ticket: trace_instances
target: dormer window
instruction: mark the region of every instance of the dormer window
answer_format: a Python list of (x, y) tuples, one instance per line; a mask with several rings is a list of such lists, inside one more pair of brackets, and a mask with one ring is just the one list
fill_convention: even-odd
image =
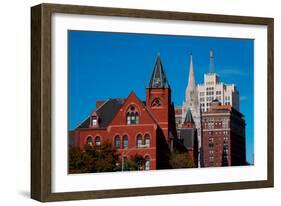
[(97, 116), (92, 116), (92, 126), (97, 126), (98, 124), (98, 120)]
[(133, 106), (129, 107), (129, 108), (126, 114), (126, 121), (128, 125), (134, 124), (138, 124), (139, 122), (139, 114), (134, 106)]

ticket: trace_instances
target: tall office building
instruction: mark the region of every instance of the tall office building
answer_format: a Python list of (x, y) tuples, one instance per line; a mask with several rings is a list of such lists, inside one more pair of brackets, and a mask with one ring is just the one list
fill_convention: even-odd
[(246, 144), (245, 129), (246, 125), (243, 114), (242, 114), (229, 105), (222, 105), (218, 100), (214, 100), (211, 105), (207, 112), (202, 112), (202, 140), (203, 162), (204, 167), (232, 166), (245, 165), (246, 163)]
[(225, 84), (219, 81), (219, 76), (214, 71), (214, 54), (212, 50), (210, 52), (210, 68), (209, 72), (210, 73), (204, 74), (204, 83), (197, 86), (198, 97), (198, 101), (201, 109), (203, 112), (207, 111), (210, 107), (211, 102), (216, 99), (217, 100), (223, 105), (230, 105), (236, 109), (238, 111), (240, 110), (239, 105), (239, 93), (235, 84)]

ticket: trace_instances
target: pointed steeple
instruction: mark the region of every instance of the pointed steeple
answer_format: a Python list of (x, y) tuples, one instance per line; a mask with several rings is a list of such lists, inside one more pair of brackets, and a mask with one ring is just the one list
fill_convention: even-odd
[(188, 85), (186, 89), (186, 101), (192, 101), (193, 98), (194, 100), (194, 96), (192, 98), (192, 95), (196, 95), (195, 94), (196, 88), (196, 84), (194, 72), (194, 68), (193, 63), (192, 54), (190, 54), (190, 61), (189, 72)]
[(158, 53), (156, 61), (151, 77), (150, 81), (147, 87), (148, 88), (170, 88), (169, 84), (167, 79), (161, 62), (160, 56)]
[(186, 114), (184, 123), (194, 123), (194, 122), (190, 108), (188, 108)]

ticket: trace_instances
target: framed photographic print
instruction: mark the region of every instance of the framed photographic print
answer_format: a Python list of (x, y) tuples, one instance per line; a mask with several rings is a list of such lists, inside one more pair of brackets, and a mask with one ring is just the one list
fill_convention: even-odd
[(31, 126), (31, 197), (42, 202), (85, 199), (196, 192), (273, 187), (274, 173), (273, 156), (274, 152), (273, 133), (273, 19), (269, 18), (174, 12), (50, 4), (41, 4), (31, 8), (31, 71), (32, 75), (31, 90), (32, 94), (31, 101), (32, 119)]

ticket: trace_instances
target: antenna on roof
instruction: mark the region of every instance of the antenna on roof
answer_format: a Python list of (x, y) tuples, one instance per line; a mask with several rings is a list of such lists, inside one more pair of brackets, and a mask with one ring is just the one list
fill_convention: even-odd
[(214, 53), (212, 48), (210, 51), (210, 64), (209, 73), (214, 73)]

